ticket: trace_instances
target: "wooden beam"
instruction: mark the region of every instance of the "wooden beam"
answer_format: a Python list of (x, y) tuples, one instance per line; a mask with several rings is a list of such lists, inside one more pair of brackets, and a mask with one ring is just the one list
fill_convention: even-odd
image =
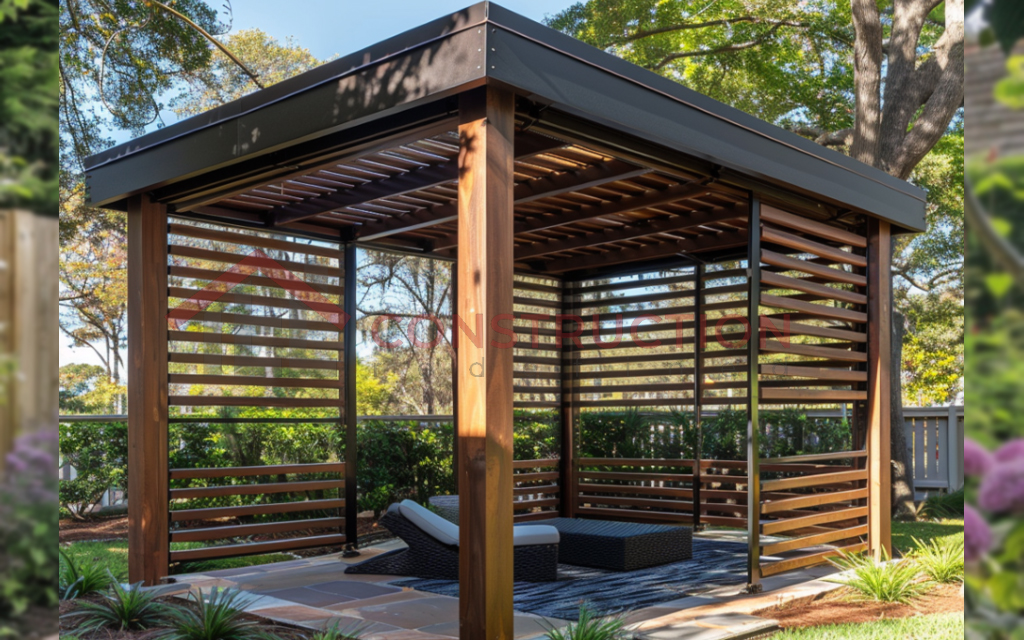
[[(514, 227), (516, 235), (537, 232), (569, 224), (632, 212), (711, 194), (713, 190), (702, 184), (688, 184), (675, 185), (661, 190), (653, 190), (639, 196), (625, 197), (600, 204), (583, 206), (571, 211), (555, 213), (543, 216), (538, 216), (517, 222)], [(442, 251), (458, 246), (458, 234), (454, 233), (434, 242), (433, 247), (434, 251)]]
[(747, 243), (747, 233), (743, 231), (730, 231), (714, 235), (710, 234), (693, 239), (663, 242), (636, 248), (620, 249), (592, 255), (557, 259), (544, 264), (541, 269), (548, 273), (560, 273), (638, 261), (645, 261), (685, 254), (696, 253), (743, 246)]
[(694, 308), (695, 324), (693, 350), (694, 415), (693, 420), (696, 433), (693, 474), (693, 503), (698, 507), (693, 509), (693, 526), (695, 532), (704, 529), (701, 522), (702, 488), (702, 471), (700, 462), (703, 458), (703, 430), (702, 415), (705, 371), (703, 358), (704, 344), (707, 329), (704, 309), (705, 265), (699, 264), (694, 267)]
[(462, 335), (458, 352), (458, 409), (460, 524), (460, 637), (469, 640), (513, 640), (513, 619), (513, 364), (512, 349), (499, 348), (507, 339), (496, 331), (492, 322), (513, 314), (513, 179), (514, 94), (489, 86), (462, 95), (460, 102), (460, 135), (458, 220), (461, 237), (466, 239), (459, 247), (457, 267), (460, 291), (457, 312), (473, 328), (477, 317), (483, 317), (485, 330), (476, 343)]
[(760, 343), (761, 253), (762, 227), (761, 220), (761, 204), (758, 197), (752, 196), (749, 203), (748, 244), (748, 318), (751, 338), (748, 343), (748, 421), (747, 434), (748, 510), (747, 517), (748, 539), (748, 588), (751, 593), (760, 593), (762, 580), (760, 531), (761, 507), (761, 489), (759, 435), (760, 372), (759, 367)]
[(726, 207), (643, 221), (622, 227), (606, 229), (569, 238), (559, 238), (518, 247), (515, 252), (516, 261), (521, 261), (559, 252), (591, 247), (659, 234), (676, 232), (705, 225), (719, 223), (745, 217), (745, 207)]
[(167, 215), (166, 206), (152, 202), (147, 194), (130, 197), (128, 204), (128, 398), (128, 481), (133, 490), (129, 505), (129, 582), (156, 585), (169, 573), (169, 550), (168, 350)]
[(868, 334), (868, 360), (867, 439), (869, 479), (869, 547), (877, 559), (883, 552), (891, 554), (891, 464), (890, 421), (891, 398), (890, 394), (892, 301), (891, 292), (891, 232), (890, 223), (870, 218), (868, 225)]
[[(267, 212), (267, 220), (271, 222), (271, 226), (281, 226), (290, 224), (343, 208), (356, 206), (384, 198), (398, 196), (454, 182), (458, 179), (458, 163), (456, 158), (446, 162), (414, 169), (404, 173), (371, 181), (349, 189), (307, 199), (298, 203), (282, 205)], [(525, 158), (565, 146), (565, 143), (545, 137), (525, 135), (516, 139), (517, 159)], [(365, 239), (385, 237), (371, 229), (365, 233)], [(365, 226), (375, 226), (375, 222)]]

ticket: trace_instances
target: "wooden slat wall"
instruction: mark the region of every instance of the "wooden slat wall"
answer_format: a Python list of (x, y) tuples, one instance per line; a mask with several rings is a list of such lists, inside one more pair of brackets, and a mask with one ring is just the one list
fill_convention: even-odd
[(528, 410), (558, 410), (561, 406), (561, 354), (556, 341), (556, 318), (561, 312), (561, 281), (553, 278), (516, 274), (514, 280), (513, 302), (515, 319), (513, 324), (516, 335), (516, 347), (513, 352), (514, 370), (514, 408)]
[[(260, 270), (185, 323), (170, 331), (170, 404), (188, 411), (195, 407), (296, 407), (319, 408), (327, 412), (319, 417), (340, 417), (342, 408), (340, 368), (342, 336), (334, 321), (342, 306), (342, 251), (339, 247), (245, 231), (231, 231), (202, 224), (180, 222), (169, 225), (169, 308), (189, 308), (187, 298), (209, 287), (225, 292), (222, 283), (209, 284), (258, 249), (272, 259), (299, 284), (277, 283)], [(308, 286), (319, 293), (312, 301), (299, 289)]]
[[(343, 375), (343, 335), (339, 326), (344, 294), (344, 250), (335, 244), (192, 222), (174, 221), (168, 227), (169, 376), (169, 401), (172, 413), (200, 422), (212, 412), (239, 417), (256, 414), (260, 417), (306, 416), (322, 419), (344, 419)], [(215, 469), (171, 469), (171, 563), (345, 544), (345, 462), (324, 460), (317, 464)], [(257, 271), (228, 291), (224, 284), (211, 283), (247, 257), (261, 253), (276, 262), (270, 268)], [(174, 308), (196, 310), (192, 295), (210, 291), (221, 292), (217, 300), (186, 320), (175, 315)], [(203, 548), (174, 548), (174, 543), (202, 543)]]
[(514, 462), (514, 518), (517, 523), (558, 517), (560, 512), (562, 489), (561, 484), (560, 461), (556, 459), (545, 459), (543, 460), (526, 460)]
[[(762, 210), (761, 329), (766, 332), (759, 351), (760, 407), (767, 408), (833, 406), (867, 401), (868, 284), (865, 236), (763, 205)], [(865, 549), (868, 530), (868, 483), (867, 454), (859, 437), (854, 440), (851, 451), (783, 459), (761, 458), (761, 577), (825, 562), (838, 548), (852, 553)]]

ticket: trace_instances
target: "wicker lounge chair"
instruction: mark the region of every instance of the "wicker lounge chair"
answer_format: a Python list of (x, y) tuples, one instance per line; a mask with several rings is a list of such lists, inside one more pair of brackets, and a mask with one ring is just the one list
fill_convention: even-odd
[[(388, 552), (346, 568), (346, 574), (398, 575), (421, 578), (459, 580), (459, 527), (412, 501), (407, 500), (399, 504), (392, 504), (379, 523), (403, 540), (409, 548)], [(514, 581), (544, 582), (557, 580), (559, 533), (552, 526), (519, 526), (514, 528)]]

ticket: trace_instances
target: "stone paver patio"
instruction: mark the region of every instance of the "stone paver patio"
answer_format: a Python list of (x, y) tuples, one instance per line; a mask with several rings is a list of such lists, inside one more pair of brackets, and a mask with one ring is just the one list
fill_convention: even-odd
[[(175, 587), (164, 587), (171, 593), (183, 596), (190, 590), (204, 590), (216, 587), (234, 587), (254, 595), (248, 612), (276, 622), (311, 629), (338, 628), (360, 629), (362, 640), (448, 640), (459, 637), (458, 599), (424, 592), (390, 584), (406, 579), (398, 576), (346, 575), (343, 567), (404, 545), (398, 540), (361, 550), (361, 557), (349, 559), (333, 555), (225, 571), (178, 576)], [(653, 640), (720, 640), (757, 635), (775, 629), (774, 622), (750, 615), (777, 604), (818, 597), (838, 585), (817, 580), (834, 572), (830, 567), (817, 567), (765, 580), (765, 592), (756, 596), (744, 595), (739, 584), (637, 610), (625, 617), (627, 623), (639, 636)], [(564, 627), (568, 622), (516, 611), (515, 636), (521, 640), (543, 636), (548, 629)]]

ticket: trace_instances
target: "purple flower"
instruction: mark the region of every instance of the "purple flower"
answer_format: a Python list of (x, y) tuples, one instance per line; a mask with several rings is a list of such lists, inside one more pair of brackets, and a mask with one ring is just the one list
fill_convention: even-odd
[(992, 465), (992, 455), (980, 445), (971, 439), (965, 438), (964, 445), (964, 472), (967, 477), (979, 477), (984, 476)]
[(1024, 511), (1024, 463), (1016, 462), (995, 464), (984, 478), (979, 489), (979, 505), (982, 509), (995, 513), (1001, 513), (1015, 511)]
[(1018, 439), (1009, 442), (996, 451), (994, 455), (995, 460), (1000, 463), (1017, 461), (1024, 464), (1024, 439)]
[(969, 505), (965, 505), (965, 560), (969, 562), (980, 560), (988, 552), (992, 544), (992, 533), (987, 523), (978, 512)]

